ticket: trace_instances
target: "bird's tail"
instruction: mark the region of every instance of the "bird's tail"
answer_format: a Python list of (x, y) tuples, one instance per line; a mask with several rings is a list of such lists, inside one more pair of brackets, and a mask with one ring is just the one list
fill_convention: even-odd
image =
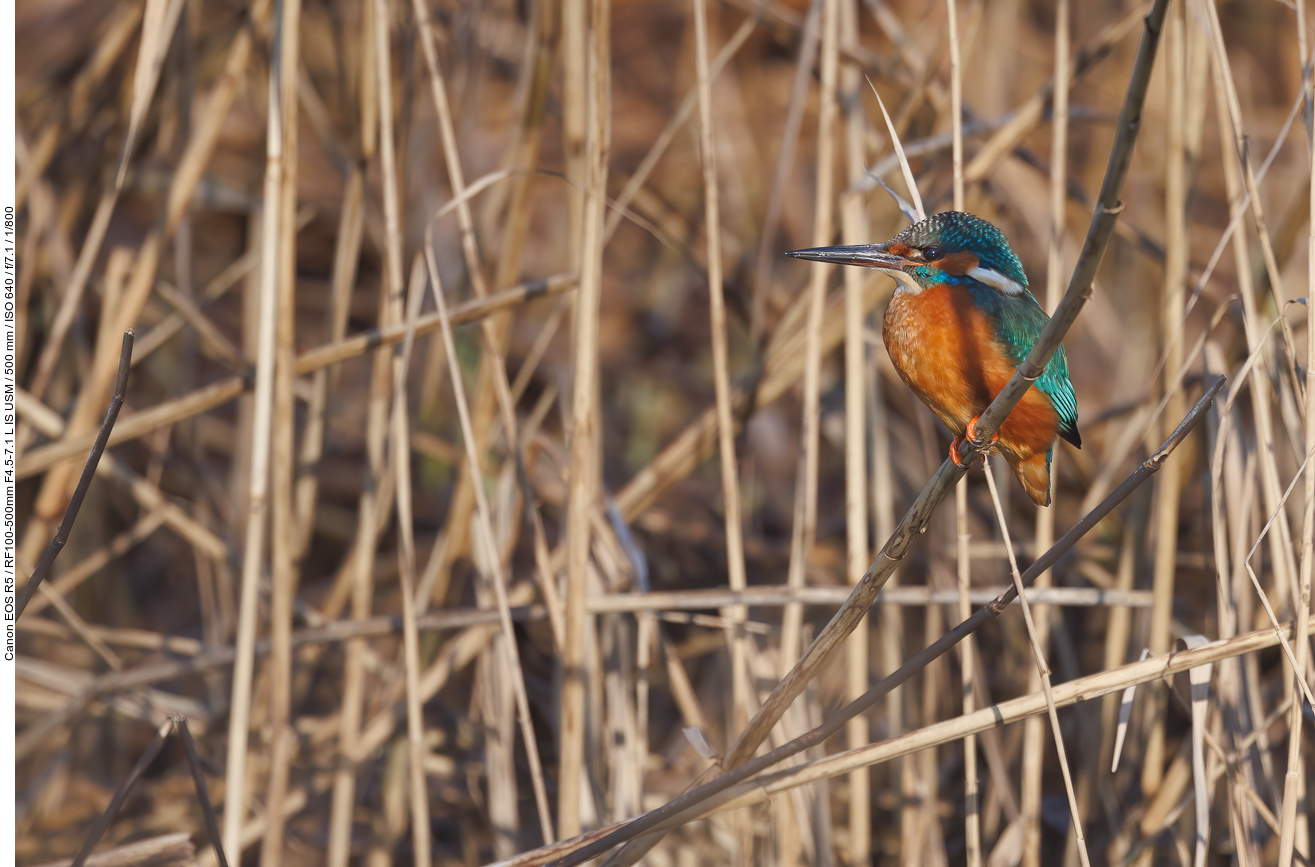
[(1051, 501), (1050, 492), (1050, 468), (1052, 451), (1048, 449), (1029, 458), (1016, 460), (1009, 456), (1009, 462), (1017, 477), (1033, 502), (1039, 506), (1049, 506)]

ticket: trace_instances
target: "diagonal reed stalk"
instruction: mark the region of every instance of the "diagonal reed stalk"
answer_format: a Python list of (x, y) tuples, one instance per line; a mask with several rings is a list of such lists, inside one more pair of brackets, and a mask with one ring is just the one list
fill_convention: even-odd
[[(1016, 585), (905, 662), (901, 668), (872, 687), (863, 697), (830, 716), (825, 724), (783, 746), (748, 761), (739, 766), (614, 830), (558, 845), (569, 852), (551, 863), (552, 867), (569, 867), (582, 863), (626, 841), (663, 832), (654, 830), (698, 816), (703, 804), (790, 757), (819, 744), (841, 729), (847, 721), (870, 709), (891, 690), (908, 681), (911, 677), (1002, 613), (1019, 594)], [(1144, 462), (1102, 502), (1073, 526), (1060, 540), (1022, 573), (1020, 584), (1026, 586), (1053, 564), (1163, 466), (1165, 461), (1185, 438), (1200, 424), (1226, 381), (1220, 376), (1154, 454)]]
[[(479, 534), (492, 575), (492, 581), (504, 638), (502, 646), (509, 659), (508, 672), (512, 680), (517, 712), (528, 757), (542, 832), (546, 841), (554, 839), (554, 835), (540, 760), (524, 684), (524, 679), (512, 625), (501, 554), (497, 550), (490, 510), (482, 485), (475, 488)], [(466, 457), (472, 472), (477, 470), (478, 461), (473, 430), (450, 325), (445, 323), (442, 335), (466, 446)], [(446, 316), (447, 308), (433, 251), (432, 235), (427, 235), (425, 255), (432, 291), (441, 316)]]

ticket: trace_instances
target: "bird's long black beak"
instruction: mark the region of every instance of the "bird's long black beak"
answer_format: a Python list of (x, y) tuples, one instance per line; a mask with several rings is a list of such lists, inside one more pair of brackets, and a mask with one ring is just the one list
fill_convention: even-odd
[(872, 244), (868, 245), (822, 247), (787, 252), (786, 255), (796, 258), (834, 264), (854, 265), (885, 270), (902, 270), (910, 263), (906, 258), (887, 252), (887, 244)]

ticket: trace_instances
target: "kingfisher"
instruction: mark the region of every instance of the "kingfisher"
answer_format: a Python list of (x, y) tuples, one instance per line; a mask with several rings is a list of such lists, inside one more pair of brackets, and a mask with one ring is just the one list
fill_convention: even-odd
[[(883, 339), (893, 364), (902, 379), (954, 434), (949, 457), (962, 468), (957, 452), (964, 439), (976, 442), (975, 424), (1031, 350), (1050, 318), (1028, 289), (1027, 276), (1002, 231), (985, 220), (965, 212), (946, 211), (917, 222), (883, 244), (813, 248), (788, 252), (794, 258), (879, 269), (893, 276), (898, 283), (883, 320)], [(993, 437), (987, 451), (1002, 453), (1035, 505), (1050, 505), (1050, 470), (1055, 444), (1061, 438), (1080, 448), (1077, 402), (1062, 344)]]

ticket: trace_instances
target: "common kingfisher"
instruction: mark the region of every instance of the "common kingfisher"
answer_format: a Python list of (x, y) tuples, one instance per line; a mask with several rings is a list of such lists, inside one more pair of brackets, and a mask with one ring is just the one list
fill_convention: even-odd
[[(955, 434), (949, 454), (959, 467), (958, 449), (965, 437), (975, 442), (975, 424), (1034, 346), (1049, 317), (1030, 292), (1022, 265), (1001, 231), (991, 223), (965, 212), (949, 211), (929, 216), (881, 244), (813, 248), (786, 253), (795, 258), (880, 269), (896, 278), (897, 287), (884, 315), (883, 338), (890, 357), (901, 378)], [(1033, 502), (1042, 507), (1050, 505), (1050, 464), (1058, 437), (1080, 448), (1077, 403), (1062, 345), (992, 438), (990, 450), (1002, 453)]]

